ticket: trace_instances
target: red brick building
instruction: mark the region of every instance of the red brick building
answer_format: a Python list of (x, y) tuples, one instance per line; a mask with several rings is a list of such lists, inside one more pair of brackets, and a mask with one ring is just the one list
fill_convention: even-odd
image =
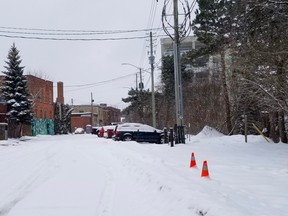
[(53, 93), (53, 82), (42, 79), (31, 75), (26, 75), (27, 81), (27, 87), (30, 95), (33, 102), (32, 106), (32, 110), (35, 116), (35, 118), (44, 119), (49, 119), (54, 120), (54, 114)]
[[(50, 134), (54, 134), (54, 115), (53, 92), (53, 82), (51, 81), (45, 80), (32, 75), (25, 75), (27, 80), (27, 86), (28, 92), (32, 101), (32, 111), (34, 115), (31, 128), (25, 128), (25, 135)], [(5, 118), (7, 109), (6, 108), (6, 104), (4, 100), (0, 102), (0, 122), (6, 122)], [(6, 76), (0, 76), (0, 87), (5, 77)]]
[[(101, 104), (99, 105), (93, 105), (93, 109), (90, 105), (77, 105), (73, 107), (73, 111), (71, 117), (71, 131), (73, 132), (75, 128), (79, 128), (80, 127), (84, 129), (85, 129), (86, 125), (99, 126), (109, 125), (113, 122), (120, 122), (121, 116), (121, 110), (113, 107), (108, 106), (105, 104)], [(93, 111), (93, 121), (91, 118), (91, 111)]]
[(26, 75), (27, 81), (27, 86), (32, 102), (32, 111), (34, 114), (34, 118), (32, 124), (32, 134), (34, 135), (41, 134), (45, 135), (47, 134), (54, 135), (54, 114), (53, 91), (53, 82), (51, 81), (45, 80), (32, 75)]
[(84, 112), (82, 113), (72, 113), (71, 116), (71, 131), (74, 132), (76, 128), (81, 128), (85, 129), (87, 125), (91, 125), (91, 112)]

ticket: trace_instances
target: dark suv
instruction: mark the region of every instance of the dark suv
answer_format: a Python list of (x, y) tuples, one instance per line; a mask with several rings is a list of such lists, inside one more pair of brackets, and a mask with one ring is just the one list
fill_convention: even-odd
[(114, 140), (129, 141), (145, 142), (158, 143), (164, 143), (164, 133), (163, 131), (150, 126), (145, 124), (137, 123), (125, 123), (118, 125), (115, 129), (115, 134), (113, 138)]

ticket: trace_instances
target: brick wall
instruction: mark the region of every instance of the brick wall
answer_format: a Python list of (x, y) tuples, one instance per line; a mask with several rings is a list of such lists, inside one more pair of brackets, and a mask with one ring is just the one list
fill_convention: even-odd
[(75, 130), (75, 128), (83, 128), (85, 131), (86, 125), (91, 125), (91, 114), (90, 112), (90, 117), (88, 114), (84, 115), (76, 114), (72, 114), (71, 119), (71, 131), (74, 132)]
[[(111, 124), (113, 122), (120, 122), (121, 116), (121, 112), (119, 109), (112, 107), (108, 106), (104, 106), (94, 105), (93, 108), (93, 115), (94, 117), (93, 122), (93, 126), (102, 126)], [(76, 105), (72, 107), (74, 108), (73, 113), (79, 113), (90, 112), (91, 114), (91, 105)]]
[(51, 119), (55, 120), (54, 119), (54, 114), (53, 93), (53, 82), (42, 79), (31, 75), (27, 75), (27, 87), (32, 100), (34, 101), (34, 106), (33, 104), (32, 110), (35, 115), (36, 118)]
[(64, 91), (63, 82), (57, 82), (57, 95), (56, 102), (62, 104), (64, 104)]
[(6, 122), (6, 116), (7, 108), (6, 103), (0, 103), (0, 122)]

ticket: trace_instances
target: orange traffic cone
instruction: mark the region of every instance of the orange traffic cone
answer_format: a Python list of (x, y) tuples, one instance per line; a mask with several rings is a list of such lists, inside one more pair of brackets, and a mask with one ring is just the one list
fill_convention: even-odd
[(201, 177), (209, 177), (209, 173), (208, 168), (207, 161), (204, 161), (203, 164)]
[(196, 160), (195, 162), (194, 152), (192, 152), (190, 163), (190, 168), (196, 166)]

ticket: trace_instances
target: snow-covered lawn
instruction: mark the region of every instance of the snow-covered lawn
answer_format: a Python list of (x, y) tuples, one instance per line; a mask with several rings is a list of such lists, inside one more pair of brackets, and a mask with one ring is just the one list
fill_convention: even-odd
[[(73, 135), (28, 137), (24, 140), (9, 140), (0, 142), (0, 216), (149, 216), (197, 216), (201, 215), (214, 216), (261, 216), (288, 215), (288, 145), (282, 144), (267, 143), (261, 136), (248, 136), (248, 143), (244, 143), (244, 137), (240, 135), (229, 137), (207, 130), (198, 135), (187, 138), (187, 144), (176, 145), (173, 149), (167, 145), (150, 144), (131, 142), (119, 142), (87, 134)], [(201, 177), (202, 164), (207, 159), (210, 178)], [(194, 152), (198, 168), (189, 168), (192, 152)]]

